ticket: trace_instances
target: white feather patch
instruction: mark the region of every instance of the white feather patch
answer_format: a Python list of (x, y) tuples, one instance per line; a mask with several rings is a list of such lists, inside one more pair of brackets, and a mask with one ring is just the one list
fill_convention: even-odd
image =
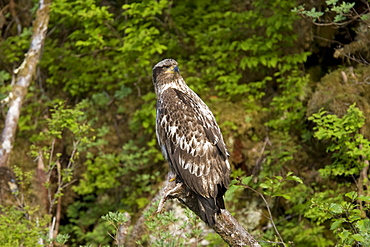
[(166, 90), (170, 88), (177, 88), (178, 86), (176, 83), (172, 82), (170, 83), (166, 83), (160, 87), (158, 89), (158, 93), (160, 94), (164, 92)]
[(225, 161), (225, 162), (227, 166), (227, 167), (230, 171), (230, 165), (228, 160)]
[(178, 127), (176, 126), (169, 126), (169, 128), (168, 132), (170, 137), (171, 137), (175, 134)]
[(187, 147), (185, 137), (184, 135), (180, 140), (180, 147), (182, 150), (186, 150)]
[(167, 122), (167, 115), (164, 115), (164, 116), (161, 121), (160, 124), (162, 126), (164, 126)]
[(188, 164), (186, 164), (185, 160), (183, 160), (180, 156), (179, 161), (180, 166), (184, 168), (185, 169), (189, 168), (188, 167)]

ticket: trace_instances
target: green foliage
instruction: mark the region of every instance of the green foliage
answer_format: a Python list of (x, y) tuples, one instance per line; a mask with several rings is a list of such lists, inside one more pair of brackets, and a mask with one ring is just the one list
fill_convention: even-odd
[[(303, 100), (305, 99), (307, 94), (306, 89), (308, 81), (308, 76), (301, 77), (299, 71), (293, 71), (288, 75), (276, 80), (280, 83), (280, 89), (281, 93), (275, 97), (273, 99), (271, 103), (272, 112), (276, 116), (270, 120), (265, 125), (281, 132), (287, 132), (292, 129), (298, 129), (302, 127), (305, 113), (305, 109)], [(278, 72), (274, 75), (280, 76), (280, 72)]]
[(127, 212), (123, 213), (119, 212), (109, 212), (109, 213), (101, 217), (104, 220), (108, 221), (110, 225), (114, 227), (116, 233), (110, 234), (112, 236), (120, 231), (119, 229), (124, 225), (128, 228), (130, 221), (129, 215)]
[[(332, 165), (327, 165), (319, 172), (324, 176), (338, 176), (342, 175), (349, 176), (358, 176), (368, 164), (366, 162), (369, 158), (369, 153), (370, 141), (363, 137), (359, 130), (365, 123), (363, 112), (356, 107), (354, 102), (348, 109), (346, 114), (341, 118), (335, 115), (330, 114), (322, 108), (319, 113), (312, 115), (309, 119), (316, 123), (315, 131), (315, 137), (321, 140), (329, 140), (327, 148), (327, 152), (332, 153), (333, 161)], [(316, 193), (312, 201), (312, 208), (306, 212), (305, 216), (315, 220), (319, 225), (330, 219), (331, 224), (330, 229), (337, 238), (338, 242), (341, 246), (352, 246), (355, 244), (363, 246), (368, 246), (370, 233), (367, 227), (370, 221), (366, 214), (369, 209), (369, 201), (368, 190), (363, 188), (368, 188), (368, 178), (360, 176), (357, 182), (360, 193), (350, 190), (347, 193), (349, 185), (342, 186), (337, 191), (329, 190), (320, 193)]]
[(315, 7), (314, 7), (310, 10), (306, 10), (304, 5), (300, 5), (299, 7), (294, 7), (292, 10), (293, 13), (298, 13), (306, 16), (312, 18), (313, 21), (315, 21), (317, 20), (324, 15), (324, 12), (317, 11)]
[[(268, 220), (268, 224), (273, 226), (261, 236), (268, 244), (275, 243), (285, 244), (284, 241), (289, 242), (293, 242), (297, 244), (303, 243), (307, 246), (319, 246), (316, 239), (306, 238), (308, 232), (301, 232), (307, 226), (303, 226), (302, 222), (298, 222), (294, 219), (288, 221), (284, 220), (279, 220), (275, 221), (270, 209), (271, 205), (270, 203), (279, 197), (284, 198), (287, 205), (290, 201), (297, 205), (303, 202), (308, 195), (302, 180), (289, 171), (284, 177), (280, 176), (275, 176), (271, 178), (266, 178), (258, 184), (251, 183), (252, 180), (257, 181), (251, 176), (239, 178), (232, 181), (232, 185), (227, 192), (228, 196), (236, 191), (236, 188), (244, 188), (252, 191), (259, 196), (267, 210), (267, 213), (263, 216)], [(307, 204), (301, 212), (296, 209), (291, 211), (295, 213), (302, 213), (306, 211)], [(280, 236), (280, 229), (285, 234)], [(301, 224), (298, 228), (297, 224)], [(298, 200), (302, 200), (301, 201), (297, 203)], [(315, 229), (314, 226), (311, 230)]]
[(153, 121), (155, 118), (156, 111), (155, 110), (155, 103), (156, 97), (154, 92), (151, 92), (142, 97), (143, 101), (144, 99), (144, 103), (141, 108), (141, 109), (135, 112), (132, 122), (130, 124), (130, 129), (135, 132), (137, 132), (142, 128), (143, 128), (146, 134), (153, 134), (155, 129), (155, 121)]
[[(178, 238), (174, 236), (173, 231), (170, 231), (169, 227), (177, 222), (182, 225), (175, 227), (185, 228), (187, 222), (184, 222), (185, 226), (181, 224), (180, 219), (175, 216), (173, 211), (166, 211), (159, 214), (155, 214), (156, 207), (154, 206), (144, 214), (147, 219), (146, 224), (148, 228), (152, 234), (147, 235), (143, 236), (141, 241), (138, 244), (143, 241), (148, 241), (150, 246), (172, 246), (176, 245), (180, 246), (184, 246), (185, 239), (183, 239), (178, 242)], [(150, 239), (152, 235), (153, 239)]]
[[(45, 124), (46, 129), (38, 134), (33, 136), (31, 139), (35, 142), (31, 147), (30, 155), (39, 159), (45, 160), (46, 167), (45, 169), (48, 177), (45, 185), (49, 191), (54, 190), (54, 201), (49, 203), (54, 204), (58, 197), (63, 195), (63, 188), (72, 181), (73, 177), (75, 161), (78, 159), (80, 152), (87, 148), (93, 141), (94, 136), (91, 136), (92, 130), (90, 126), (86, 122), (84, 118), (84, 114), (81, 109), (84, 107), (84, 103), (82, 102), (73, 109), (65, 108), (65, 102), (60, 101), (55, 104), (55, 108), (51, 109), (51, 117), (46, 119)], [(71, 142), (72, 150), (67, 150), (70, 151), (69, 157), (64, 166), (61, 163), (62, 153), (55, 152), (55, 145), (56, 141), (62, 139), (63, 135), (72, 135)], [(53, 170), (57, 172), (58, 180), (58, 184), (55, 184), (56, 188), (50, 187), (51, 184), (50, 177)]]
[(7, 81), (11, 79), (11, 75), (5, 71), (3, 70), (1, 70), (0, 73), (0, 101), (4, 100), (6, 98), (8, 93), (10, 92), (10, 88), (6, 86), (5, 81)]
[[(73, 27), (66, 40), (62, 45), (55, 43), (49, 43), (46, 47), (45, 57), (42, 62), (42, 66), (46, 68), (49, 74), (48, 83), (55, 85), (63, 85), (64, 90), (72, 95), (78, 95), (96, 92), (100, 90), (118, 90), (123, 85), (128, 83), (130, 88), (133, 84), (150, 74), (151, 65), (150, 61), (155, 54), (161, 53), (167, 47), (158, 40), (160, 32), (154, 25), (155, 21), (154, 16), (160, 13), (168, 3), (164, 1), (157, 2), (147, 1), (123, 5), (119, 18), (115, 20), (106, 6), (99, 6), (99, 2), (94, 0), (84, 1), (57, 0), (53, 2), (51, 22), (60, 27), (65, 26)], [(60, 76), (62, 71), (69, 71), (65, 76)], [(60, 35), (60, 29), (54, 35)]]
[[(326, 230), (326, 226), (322, 225), (317, 225), (312, 223), (305, 220), (300, 220), (294, 219), (290, 221), (285, 223), (281, 228), (281, 233), (285, 238), (290, 240), (295, 246), (314, 247), (327, 247), (334, 246), (334, 242), (329, 238), (331, 237)], [(284, 220), (283, 218), (279, 220)]]
[(101, 154), (97, 157), (91, 155), (93, 154), (88, 155), (88, 159), (86, 162), (87, 170), (84, 174), (82, 179), (79, 185), (74, 187), (74, 190), (81, 195), (85, 195), (96, 192), (102, 192), (108, 189), (120, 188), (122, 199), (122, 203), (127, 207), (131, 207), (133, 206), (141, 208), (145, 206), (149, 202), (147, 196), (154, 193), (155, 183), (158, 182), (159, 176), (159, 171), (153, 168), (150, 173), (139, 173), (139, 171), (145, 168), (149, 168), (154, 166), (150, 162), (153, 158), (153, 153), (145, 148), (140, 148), (132, 142), (128, 142), (123, 147), (121, 153), (117, 155), (109, 154)]
[(302, 184), (303, 183), (301, 179), (299, 177), (295, 176), (290, 172), (288, 172), (284, 178), (281, 176), (276, 176), (272, 178), (267, 177), (265, 182), (259, 184), (261, 185), (258, 185), (266, 191), (263, 193), (271, 197), (280, 196), (288, 200), (291, 199), (291, 196), (285, 192), (283, 191), (285, 191), (284, 186), (285, 188), (288, 182), (289, 184), (289, 181), (294, 181)]
[(363, 126), (365, 121), (363, 113), (353, 104), (347, 109), (347, 114), (340, 118), (338, 116), (330, 114), (322, 108), (319, 113), (313, 115), (308, 118), (318, 125), (314, 129), (316, 131), (314, 136), (320, 140), (329, 140), (332, 142), (327, 146), (327, 151), (332, 153), (333, 163), (320, 170), (320, 173), (324, 176), (335, 175), (333, 176), (344, 175), (349, 176), (357, 174), (366, 166), (365, 161), (369, 159), (370, 149), (370, 141), (361, 134), (359, 133), (359, 129)]
[[(168, 5), (168, 1), (164, 0), (157, 1), (147, 1), (139, 2), (128, 4), (123, 5), (122, 7), (125, 11), (125, 15), (129, 18), (126, 26), (120, 26), (121, 30), (125, 30), (124, 31), (126, 35), (124, 39), (124, 45), (121, 50), (123, 53), (127, 53), (140, 52), (143, 57), (149, 57), (154, 54), (161, 54), (167, 47), (159, 41), (160, 40), (155, 38), (158, 37), (161, 32), (152, 24), (155, 16), (161, 14)], [(150, 65), (148, 60), (146, 65)]]
[(101, 216), (114, 209), (114, 202), (106, 195), (98, 197), (91, 195), (83, 196), (83, 199), (77, 201), (68, 206), (66, 214), (71, 223), (60, 227), (60, 234), (69, 234), (70, 236), (68, 243), (75, 246), (77, 243), (90, 244), (94, 246), (108, 244), (111, 242), (111, 238), (107, 233), (107, 229), (109, 229), (109, 222), (101, 218)]
[(21, 34), (16, 36), (9, 37), (5, 40), (1, 42), (0, 43), (0, 50), (2, 51), (0, 54), (0, 59), (4, 61), (6, 61), (7, 64), (11, 65), (16, 64), (16, 66), (19, 66), (21, 62), (24, 58), (25, 52), (29, 48), (30, 42), (30, 38), (32, 34), (32, 32), (31, 28), (24, 28)]
[(7, 247), (18, 246), (28, 246), (32, 247), (41, 246), (37, 243), (48, 234), (48, 230), (44, 225), (50, 220), (47, 214), (41, 218), (37, 217), (37, 208), (26, 207), (21, 210), (14, 206), (8, 207), (0, 206), (0, 240), (1, 246)]
[(155, 212), (157, 208), (157, 203), (154, 203), (144, 215), (146, 220), (145, 223), (149, 234), (144, 235), (140, 241), (136, 244), (147, 246), (182, 246), (197, 245), (204, 239), (212, 239), (210, 246), (220, 246), (222, 242), (221, 238), (214, 236), (214, 234), (209, 235), (203, 232), (204, 227), (202, 221), (193, 212), (186, 208), (175, 207), (176, 212), (185, 211), (179, 216), (175, 215), (175, 211), (167, 211), (159, 213)]
[(329, 5), (329, 9), (328, 7), (327, 11), (332, 11), (337, 14), (336, 15), (334, 19), (334, 22), (338, 22), (342, 21), (346, 19), (345, 15), (351, 12), (355, 4), (355, 3), (342, 2), (339, 6), (338, 1), (339, 0), (330, 0), (325, 2)]
[(310, 10), (306, 10), (304, 5), (301, 5), (292, 9), (292, 12), (297, 13), (310, 18), (314, 21), (320, 21), (320, 17), (324, 16), (325, 13), (334, 13), (334, 16), (333, 23), (339, 23), (347, 20), (348, 17), (351, 17), (357, 15), (356, 11), (352, 8), (355, 6), (355, 3), (350, 3), (345, 1), (333, 0), (328, 0), (324, 2), (327, 4), (327, 9), (326, 7), (325, 12), (317, 11), (315, 7), (314, 7)]
[[(261, 90), (272, 78), (269, 69), (273, 71), (279, 70), (285, 72), (290, 70), (306, 59), (307, 53), (289, 53), (287, 48), (292, 46), (296, 38), (292, 31), (292, 23), (296, 17), (285, 13), (293, 6), (292, 2), (283, 0), (270, 3), (263, 1), (253, 1), (249, 9), (243, 9), (243, 11), (236, 11), (228, 1), (221, 1), (217, 7), (209, 3), (196, 3), (196, 8), (188, 18), (179, 18), (176, 23), (181, 26), (181, 30), (188, 38), (190, 42), (195, 42), (197, 48), (201, 51), (194, 61), (187, 64), (189, 73), (202, 74), (202, 80), (194, 77), (187, 78), (190, 85), (194, 85), (196, 91), (204, 90), (205, 82), (217, 82), (215, 88), (220, 96), (230, 98), (247, 94), (251, 102), (260, 99), (263, 95)], [(261, 76), (256, 80), (249, 78), (257, 70)], [(193, 23), (197, 25), (197, 29), (186, 30), (185, 28)], [(173, 11), (175, 15), (184, 10), (179, 8)], [(267, 11), (271, 8), (275, 11)], [(299, 56), (296, 60), (292, 58)], [(237, 30), (244, 30), (243, 33)]]
[[(343, 246), (352, 246), (355, 244), (362, 246), (369, 246), (370, 240), (370, 232), (369, 227), (370, 221), (365, 212), (369, 210), (369, 197), (358, 196), (357, 192), (352, 191), (347, 193), (340, 193), (339, 195), (333, 191), (327, 191), (329, 192), (320, 193), (312, 199), (312, 207), (306, 212), (305, 216), (314, 220), (319, 224), (324, 222), (330, 219), (330, 231), (336, 236), (338, 245)], [(366, 205), (362, 208), (361, 204)]]
[(55, 241), (58, 243), (62, 244), (62, 245), (66, 244), (66, 243), (70, 237), (70, 235), (68, 234), (58, 234), (56, 237)]
[(67, 128), (75, 138), (75, 143), (89, 143), (90, 141), (88, 138), (89, 134), (92, 130), (90, 126), (85, 123), (84, 112), (82, 111), (85, 106), (84, 102), (79, 103), (74, 109), (63, 108), (65, 107), (65, 102), (61, 101), (57, 102), (54, 109), (51, 109), (51, 118), (46, 119), (49, 129), (47, 134), (55, 138), (62, 138), (62, 132)]
[(109, 212), (109, 213), (101, 217), (102, 219), (107, 221), (112, 224), (122, 224), (128, 221), (129, 219), (126, 214), (118, 212)]

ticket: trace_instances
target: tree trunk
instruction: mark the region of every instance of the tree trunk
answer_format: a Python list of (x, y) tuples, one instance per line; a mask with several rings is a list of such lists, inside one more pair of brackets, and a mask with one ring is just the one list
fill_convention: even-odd
[(12, 149), (19, 118), (23, 101), (27, 93), (28, 89), (36, 70), (36, 67), (39, 61), (41, 54), (46, 34), (49, 18), (51, 0), (40, 0), (39, 2), (40, 6), (36, 14), (36, 18), (33, 24), (33, 32), (31, 40), (31, 44), (29, 50), (25, 55), (25, 58), (22, 64), (14, 71), (15, 81), (11, 92), (8, 97), (10, 102), (9, 109), (6, 116), (4, 128), (0, 138), (0, 166), (7, 166), (9, 161), (9, 156)]

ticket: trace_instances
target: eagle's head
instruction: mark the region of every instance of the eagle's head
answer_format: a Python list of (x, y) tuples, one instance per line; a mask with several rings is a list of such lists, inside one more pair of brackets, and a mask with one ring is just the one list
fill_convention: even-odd
[(170, 83), (176, 83), (181, 78), (180, 73), (178, 66), (178, 63), (173, 59), (165, 59), (153, 66), (153, 80), (154, 86), (157, 92), (163, 90), (164, 88), (162, 87), (168, 87)]

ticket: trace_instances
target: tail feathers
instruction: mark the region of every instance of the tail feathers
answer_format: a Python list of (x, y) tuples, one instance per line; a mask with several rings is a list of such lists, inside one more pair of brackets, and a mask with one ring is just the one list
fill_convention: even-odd
[(220, 213), (220, 209), (225, 209), (224, 202), (222, 196), (220, 196), (216, 198), (206, 198), (199, 195), (197, 195), (197, 197), (199, 205), (199, 215), (202, 220), (208, 224), (208, 225), (213, 226), (215, 225), (215, 215)]

